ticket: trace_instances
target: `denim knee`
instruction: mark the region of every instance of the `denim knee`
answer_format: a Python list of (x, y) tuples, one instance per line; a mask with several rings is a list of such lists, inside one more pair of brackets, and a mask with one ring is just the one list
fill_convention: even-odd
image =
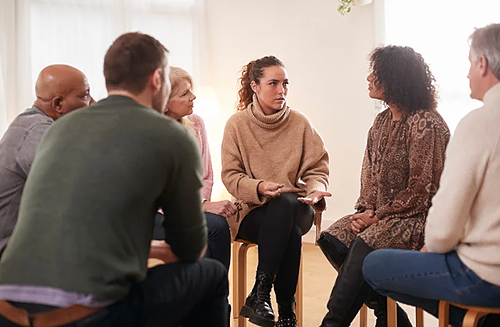
[(376, 250), (368, 254), (364, 261), (362, 270), (365, 281), (375, 290), (380, 290), (377, 284), (379, 283), (381, 279), (386, 279), (387, 277), (384, 271), (380, 265), (381, 260), (386, 256), (388, 251), (389, 253), (393, 249), (379, 249), (381, 250)]
[(365, 259), (363, 265), (363, 274), (366, 281), (370, 284), (372, 284), (371, 280), (373, 269), (374, 268), (376, 267), (378, 259), (378, 252), (380, 251), (375, 251), (373, 252), (368, 254), (368, 255)]
[(223, 216), (218, 215), (207, 212), (205, 212), (205, 217), (206, 217), (208, 233), (209, 237), (213, 237), (217, 238), (220, 237), (227, 238), (230, 243), (230, 232), (228, 224), (226, 220)]

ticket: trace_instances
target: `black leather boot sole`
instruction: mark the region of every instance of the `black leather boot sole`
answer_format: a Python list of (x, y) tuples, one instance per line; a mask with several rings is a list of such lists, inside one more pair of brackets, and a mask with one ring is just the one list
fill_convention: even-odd
[(275, 327), (274, 314), (270, 301), (270, 294), (275, 278), (275, 274), (266, 273), (261, 271), (257, 271), (256, 276), (256, 280), (252, 291), (245, 301), (239, 315), (249, 318), (249, 321), (257, 325), (264, 327)]
[(273, 320), (266, 319), (260, 316), (256, 315), (255, 314), (252, 308), (244, 304), (240, 312), (240, 315), (250, 319), (249, 320), (250, 322), (259, 326), (266, 327), (274, 327), (275, 325), (275, 321)]

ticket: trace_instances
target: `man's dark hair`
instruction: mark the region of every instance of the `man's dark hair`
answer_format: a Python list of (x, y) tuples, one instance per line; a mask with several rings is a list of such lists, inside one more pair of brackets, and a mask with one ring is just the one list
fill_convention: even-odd
[(149, 77), (156, 69), (164, 67), (167, 61), (166, 54), (168, 51), (160, 42), (151, 36), (143, 33), (134, 32), (124, 34), (117, 38), (110, 47), (107, 52), (104, 59), (104, 67), (103, 69), (107, 91), (121, 89), (136, 94), (141, 93), (145, 88)]

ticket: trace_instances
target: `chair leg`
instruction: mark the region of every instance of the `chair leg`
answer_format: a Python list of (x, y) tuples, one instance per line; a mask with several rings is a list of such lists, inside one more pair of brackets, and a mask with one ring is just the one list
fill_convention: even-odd
[(295, 298), (296, 296), (296, 316), (298, 323), (298, 327), (302, 327), (303, 325), (303, 265), (302, 263), (303, 259), (301, 254), (301, 258), (300, 264), (298, 280)]
[(465, 327), (477, 327), (477, 326), (479, 319), (488, 314), (485, 312), (480, 312), (473, 310), (468, 310), (464, 318), (462, 326)]
[(439, 327), (448, 327), (449, 325), (449, 317), (450, 305), (448, 302), (441, 300), (439, 303)]
[(232, 309), (233, 319), (238, 319), (239, 315), (239, 309), (243, 305), (239, 303), (238, 298), (238, 293), (239, 287), (238, 280), (239, 274), (238, 269), (239, 247), (240, 243), (236, 242), (233, 242), (232, 247), (232, 263), (231, 261), (232, 269), (232, 283), (233, 295), (232, 293), (233, 301), (233, 307)]
[(360, 322), (360, 327), (367, 327), (367, 317), (368, 313), (367, 306), (363, 304), (359, 312)]
[(245, 300), (247, 293), (246, 287), (247, 277), (247, 252), (250, 244), (245, 243), (240, 246), (238, 256), (238, 299), (238, 307), (234, 309), (238, 311), (238, 327), (246, 327), (246, 318), (240, 315), (239, 314)]
[(397, 327), (397, 305), (396, 301), (389, 297), (387, 297), (387, 326), (390, 327)]
[(424, 310), (421, 308), (416, 307), (415, 313), (416, 317), (416, 327), (424, 327)]

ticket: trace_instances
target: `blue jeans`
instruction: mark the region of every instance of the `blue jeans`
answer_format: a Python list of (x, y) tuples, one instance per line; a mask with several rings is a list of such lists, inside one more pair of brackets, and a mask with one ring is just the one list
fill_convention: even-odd
[[(369, 254), (364, 262), (363, 269), (364, 278), (372, 288), (384, 296), (388, 296), (400, 302), (419, 307), (438, 318), (439, 299), (460, 304), (490, 307), (500, 307), (500, 287), (483, 280), (462, 263), (456, 252), (450, 252), (446, 254), (428, 253), (404, 250), (385, 249), (375, 251)], [(466, 311), (452, 306), (450, 310), (450, 323), (455, 327), (462, 326), (462, 321)]]
[[(133, 284), (129, 293), (124, 299), (98, 312), (80, 320), (60, 327), (179, 327), (197, 327), (201, 326), (214, 327), (229, 327), (228, 304), (228, 279), (226, 269), (217, 261), (210, 259), (202, 259), (192, 264), (182, 263), (176, 263), (159, 265), (149, 269), (146, 279), (141, 282)], [(26, 309), (31, 313), (47, 311), (47, 307), (43, 305), (15, 303), (14, 305)], [(0, 316), (0, 327), (21, 327), (15, 324)]]
[[(230, 250), (231, 238), (228, 224), (225, 218), (221, 216), (207, 212), (205, 212), (208, 234), (207, 250), (205, 256), (205, 257), (217, 260), (225, 266), (228, 271), (230, 262)], [(153, 240), (164, 240), (165, 236), (162, 224), (163, 224), (164, 216), (160, 213), (156, 213)]]
[(208, 234), (207, 251), (204, 257), (212, 258), (221, 262), (229, 271), (230, 259), (230, 255), (231, 237), (229, 227), (226, 219), (222, 216), (206, 212), (205, 213), (207, 224)]

